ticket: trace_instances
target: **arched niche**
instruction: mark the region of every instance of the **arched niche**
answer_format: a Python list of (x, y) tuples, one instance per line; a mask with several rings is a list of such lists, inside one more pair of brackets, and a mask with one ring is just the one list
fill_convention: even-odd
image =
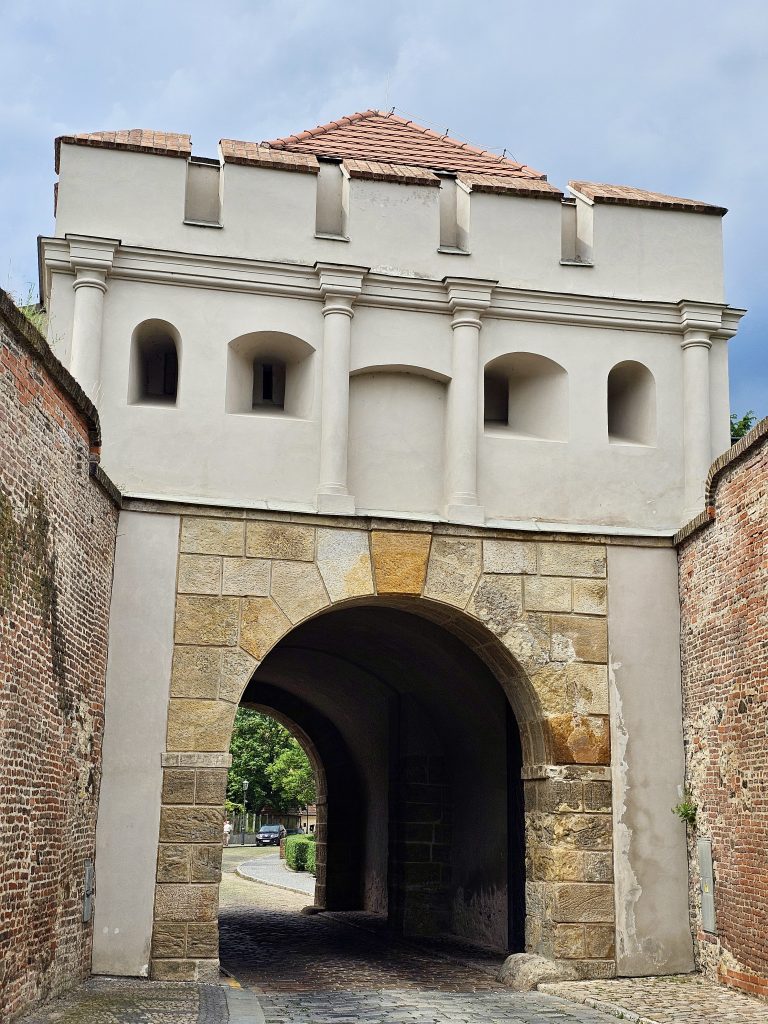
[(410, 508), (419, 512), (436, 513), (442, 503), (443, 478), (444, 421), (447, 389), (445, 376), (416, 366), (401, 365), (365, 366), (350, 377), (349, 445), (348, 458), (349, 488), (355, 495), (358, 508), (386, 511), (400, 511)]
[(128, 402), (132, 404), (175, 405), (177, 400), (181, 346), (180, 334), (170, 322), (159, 319), (148, 319), (139, 324), (134, 330), (132, 336), (129, 375)]
[(314, 349), (310, 344), (295, 336), (283, 332), (261, 331), (243, 335), (233, 340), (228, 347), (226, 401), (227, 413), (282, 415), (304, 418), (310, 416), (313, 396), (313, 361)]
[(609, 373), (607, 383), (607, 413), (609, 442), (615, 444), (630, 444), (652, 446), (656, 444), (657, 430), (656, 395), (655, 380), (650, 370), (640, 362), (629, 360), (616, 364)]
[(484, 421), (486, 430), (499, 431), (521, 438), (567, 441), (569, 432), (569, 407), (568, 374), (564, 367), (548, 357), (533, 353), (518, 352), (499, 356), (486, 365), (484, 377)]

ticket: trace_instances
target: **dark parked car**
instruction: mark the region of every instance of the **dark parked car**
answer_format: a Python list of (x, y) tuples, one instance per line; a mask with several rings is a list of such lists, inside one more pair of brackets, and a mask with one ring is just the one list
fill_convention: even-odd
[(279, 846), (281, 839), (286, 836), (286, 830), (283, 825), (276, 824), (272, 825), (262, 825), (256, 836), (256, 846), (266, 846), (270, 845)]

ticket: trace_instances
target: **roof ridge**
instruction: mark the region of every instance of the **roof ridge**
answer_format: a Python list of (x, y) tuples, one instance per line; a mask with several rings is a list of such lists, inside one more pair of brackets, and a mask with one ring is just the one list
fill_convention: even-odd
[(369, 108), (291, 135), (265, 141), (261, 144), (274, 148), (286, 148), (290, 145), (327, 134), (339, 128), (365, 120), (381, 119), (391, 121), (417, 132), (436, 142), (449, 145), (453, 150), (482, 157), (497, 164), (501, 168), (523, 172), (525, 176), (546, 181), (546, 175), (527, 165), (453, 137), (447, 133), (442, 134), (411, 119), (403, 117), (391, 110), (385, 111), (373, 108)]

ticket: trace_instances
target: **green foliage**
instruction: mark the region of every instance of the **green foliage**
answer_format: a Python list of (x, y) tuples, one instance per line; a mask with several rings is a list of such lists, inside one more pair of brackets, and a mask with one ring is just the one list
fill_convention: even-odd
[(285, 842), (285, 856), (286, 864), (294, 870), (299, 871), (309, 870), (308, 864), (311, 850), (312, 864), (314, 869), (315, 859), (315, 844), (312, 838), (306, 835), (293, 835), (288, 837)]
[(279, 793), (284, 801), (292, 805), (298, 805), (302, 807), (315, 802), (316, 796), (313, 770), (305, 753), (296, 740), (292, 738), (292, 744), (280, 753), (276, 759), (266, 770), (274, 790)]
[(750, 410), (740, 417), (736, 413), (732, 413), (730, 417), (730, 425), (731, 443), (733, 444), (750, 431), (757, 421), (754, 411)]
[(697, 807), (690, 791), (686, 789), (684, 793), (683, 798), (676, 806), (672, 808), (672, 812), (678, 816), (686, 825), (694, 827), (696, 823), (697, 811)]
[(35, 291), (31, 283), (27, 288), (26, 294), (23, 297), (17, 294), (12, 296), (15, 303), (27, 320), (45, 337), (47, 330), (47, 315), (35, 297)]
[(307, 836), (310, 841), (307, 848), (306, 861), (306, 871), (316, 877), (316, 844), (313, 836)]
[[(305, 794), (307, 771), (312, 781), (312, 772), (305, 754), (288, 730), (268, 716), (247, 708), (239, 708), (236, 714), (231, 743), (232, 765), (228, 773), (227, 795), (233, 810), (242, 808), (242, 781), (247, 778), (248, 784), (246, 803), (248, 810), (259, 811), (266, 806), (279, 813), (295, 809), (298, 801), (297, 793)], [(274, 771), (270, 770), (279, 760), (282, 767)], [(311, 799), (307, 802), (314, 802), (314, 786)]]

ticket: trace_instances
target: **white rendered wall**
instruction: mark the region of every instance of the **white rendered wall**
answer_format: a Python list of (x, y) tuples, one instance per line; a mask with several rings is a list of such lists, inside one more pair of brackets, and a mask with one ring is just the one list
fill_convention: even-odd
[(162, 782), (161, 757), (166, 748), (166, 725), (173, 643), (173, 628), (179, 517), (122, 511), (119, 522), (111, 606), (105, 709), (105, 728), (95, 861), (96, 887), (92, 969), (95, 974), (147, 976), (149, 965)]
[(679, 800), (684, 778), (679, 636), (680, 626), (676, 551), (671, 548), (620, 547), (608, 546), (609, 613), (608, 618), (617, 940), (616, 953), (618, 975), (633, 976), (680, 973), (694, 970), (693, 953), (688, 911), (688, 869), (685, 826), (670, 810)]
[[(581, 204), (593, 226), (594, 267), (561, 266), (562, 204), (551, 201), (474, 193), (470, 198), (469, 256), (439, 253), (439, 189), (355, 180), (349, 182), (348, 242), (315, 238), (316, 175), (226, 165), (222, 172), (222, 230), (183, 224), (185, 159), (63, 145), (56, 240), (44, 243), (49, 270), (50, 343), (70, 366), (74, 282), (67, 232), (121, 240), (112, 268), (106, 273), (100, 379), (95, 396), (104, 432), (103, 465), (127, 495), (314, 511), (320, 481), (324, 301), (316, 261), (338, 264), (328, 280), (343, 281), (345, 265), (363, 282), (351, 301), (348, 489), (360, 510), (439, 516), (446, 512), (445, 445), (438, 444), (452, 371), (452, 307), (480, 308), (477, 505), (487, 522), (564, 524), (673, 533), (689, 511), (684, 497), (683, 299), (699, 299), (690, 317), (721, 322), (720, 218), (666, 211)], [(567, 393), (558, 399), (558, 427), (541, 431), (557, 441), (518, 436), (483, 422), (483, 367), (515, 353), (544, 356), (567, 371)], [(233, 373), (248, 371), (248, 360), (229, 359), (230, 342), (252, 332), (282, 332), (310, 355), (302, 362), (301, 401), (285, 411), (248, 408), (249, 380), (238, 388)], [(129, 404), (130, 335), (144, 319), (172, 324), (180, 338), (179, 386), (175, 405)], [(608, 372), (622, 360), (635, 360), (651, 370), (656, 390), (656, 443), (646, 445), (608, 442), (606, 391)], [(713, 458), (728, 446), (727, 343), (714, 335), (710, 354), (710, 437), (706, 440)], [(490, 295), (490, 306), (471, 306), (478, 293)], [(444, 283), (452, 274), (467, 285)]]
[(223, 167), (221, 229), (184, 225), (186, 160), (65, 144), (62, 149), (56, 232), (118, 238), (125, 244), (264, 260), (347, 262), (391, 273), (413, 274), (440, 280), (447, 275), (494, 279), (510, 286), (580, 294), (607, 295), (675, 302), (682, 299), (719, 302), (723, 300), (721, 220), (718, 216), (605, 205), (594, 206), (594, 267), (560, 266), (562, 217), (559, 201), (474, 193), (470, 198), (469, 256), (438, 252), (440, 224), (439, 189), (353, 179), (349, 190), (348, 243), (315, 238), (317, 181), (315, 175), (227, 164)]

